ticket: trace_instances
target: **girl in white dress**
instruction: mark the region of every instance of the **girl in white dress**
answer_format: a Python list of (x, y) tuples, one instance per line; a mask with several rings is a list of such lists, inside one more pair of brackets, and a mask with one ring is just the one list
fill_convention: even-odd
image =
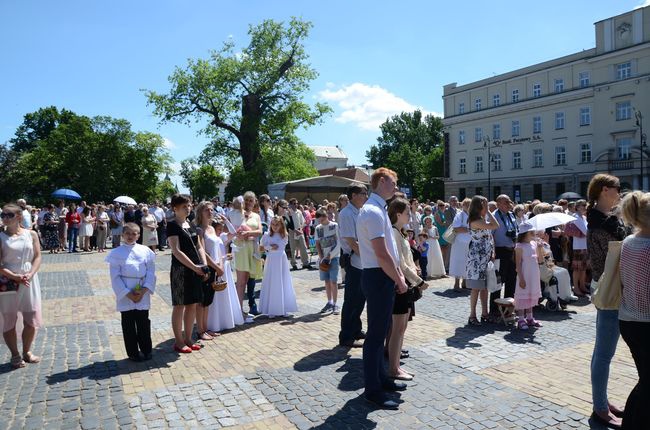
[(434, 278), (445, 277), (446, 275), (442, 253), (439, 243), (439, 234), (437, 229), (433, 224), (433, 216), (428, 216), (424, 218), (424, 225), (423, 230), (428, 236), (427, 242), (429, 245), (427, 271), (428, 276)]
[(259, 310), (261, 314), (265, 314), (272, 318), (279, 315), (286, 316), (291, 312), (298, 311), (295, 293), (293, 288), (289, 265), (285, 250), (288, 240), (286, 229), (283, 219), (276, 215), (272, 220), (269, 232), (265, 233), (262, 239), (262, 245), (266, 251), (266, 261), (260, 296), (260, 305)]
[(244, 320), (238, 296), (230, 262), (231, 256), (226, 250), (226, 244), (235, 236), (224, 232), (224, 223), (230, 224), (229, 228), (233, 228), (229, 221), (223, 215), (220, 220), (214, 226), (214, 237), (211, 233), (205, 234), (205, 245), (208, 253), (214, 261), (220, 261), (223, 266), (224, 273), (223, 277), (227, 284), (226, 290), (215, 292), (213, 301), (208, 311), (207, 328), (212, 332), (219, 332), (223, 330), (231, 329), (238, 325), (242, 325)]
[[(452, 244), (449, 271), (449, 275), (455, 277), (454, 290), (460, 290), (460, 279), (465, 277), (469, 244), (471, 237), (469, 231), (468, 219), (469, 215), (468, 212), (471, 199), (467, 198), (462, 201), (462, 210), (457, 213), (450, 228), (453, 228), (456, 234), (454, 242)], [(465, 282), (463, 279), (463, 287)]]

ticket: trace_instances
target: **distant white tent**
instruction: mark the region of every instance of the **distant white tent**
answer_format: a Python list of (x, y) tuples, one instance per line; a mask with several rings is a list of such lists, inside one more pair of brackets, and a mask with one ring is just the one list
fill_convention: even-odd
[(295, 198), (301, 201), (307, 198), (317, 202), (327, 199), (331, 201), (336, 200), (340, 194), (346, 193), (348, 188), (353, 185), (369, 185), (365, 183), (343, 177), (331, 175), (326, 175), (309, 178), (273, 184), (268, 185), (269, 194), (272, 198), (276, 198), (286, 199)]

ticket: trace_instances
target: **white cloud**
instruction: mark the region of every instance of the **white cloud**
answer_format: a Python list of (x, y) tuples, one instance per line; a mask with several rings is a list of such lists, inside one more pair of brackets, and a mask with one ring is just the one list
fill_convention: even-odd
[(437, 116), (442, 116), (433, 112), (429, 112), (418, 106), (413, 105), (387, 90), (377, 85), (369, 85), (358, 82), (335, 89), (335, 85), (328, 83), (325, 90), (319, 92), (319, 97), (324, 100), (338, 104), (341, 111), (335, 120), (341, 123), (352, 123), (364, 130), (375, 130), (388, 118), (404, 111), (409, 112), (419, 109), (424, 113), (432, 113)]
[(164, 139), (163, 144), (165, 148), (169, 149), (173, 149), (177, 148), (177, 145), (170, 139), (166, 137), (162, 138)]
[(642, 3), (635, 7), (635, 9), (637, 9), (645, 7), (650, 6), (650, 0), (646, 0), (642, 2)]

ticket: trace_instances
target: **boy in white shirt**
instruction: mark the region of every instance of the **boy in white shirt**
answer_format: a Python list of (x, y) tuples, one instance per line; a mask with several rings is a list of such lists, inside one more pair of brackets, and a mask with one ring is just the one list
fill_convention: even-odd
[(133, 361), (150, 360), (152, 349), (151, 331), (149, 318), (150, 296), (155, 291), (155, 253), (146, 246), (136, 243), (139, 237), (139, 226), (134, 223), (126, 223), (123, 228), (122, 245), (112, 250), (104, 260), (109, 263), (112, 288), (116, 296), (116, 305), (117, 311), (121, 312), (121, 322), (125, 347), (129, 359)]
[(324, 260), (329, 263), (328, 271), (320, 270), (320, 280), (325, 282), (325, 286), (328, 302), (320, 313), (326, 313), (331, 312), (335, 315), (339, 315), (340, 309), (336, 303), (337, 299), (338, 288), (337, 284), (339, 268), (339, 258), (341, 249), (340, 244), (338, 223), (329, 220), (327, 211), (321, 207), (316, 213), (316, 218), (320, 223), (315, 229), (316, 248), (319, 256), (319, 263)]

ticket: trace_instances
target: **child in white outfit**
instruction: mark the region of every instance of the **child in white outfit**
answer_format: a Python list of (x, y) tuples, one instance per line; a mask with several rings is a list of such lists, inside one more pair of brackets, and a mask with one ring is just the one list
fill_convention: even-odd
[(288, 240), (285, 224), (282, 217), (276, 216), (272, 219), (269, 232), (265, 233), (260, 244), (266, 249), (266, 260), (262, 285), (259, 310), (261, 314), (265, 314), (272, 318), (279, 315), (285, 316), (289, 313), (298, 310), (287, 257), (285, 251)]
[(139, 236), (139, 226), (134, 223), (128, 223), (124, 225), (122, 237), (122, 245), (110, 252), (104, 260), (109, 263), (112, 288), (116, 297), (116, 308), (121, 314), (121, 321), (125, 346), (128, 357), (133, 361), (151, 360), (152, 345), (150, 322), (149, 318), (150, 296), (154, 292), (156, 283), (155, 272), (155, 253), (146, 246), (136, 243)]

